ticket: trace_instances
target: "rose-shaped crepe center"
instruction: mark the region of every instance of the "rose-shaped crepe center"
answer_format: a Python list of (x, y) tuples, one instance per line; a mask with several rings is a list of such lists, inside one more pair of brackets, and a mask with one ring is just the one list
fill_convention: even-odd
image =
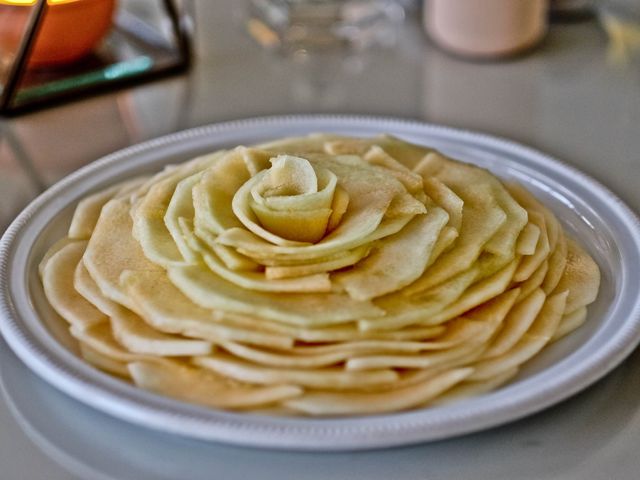
[(258, 173), (241, 187), (234, 198), (234, 212), (243, 224), (254, 233), (271, 242), (281, 244), (282, 240), (299, 243), (316, 243), (337, 225), (346, 209), (348, 198), (345, 191), (338, 187), (336, 175), (325, 168), (314, 166), (306, 159), (289, 155), (280, 155), (271, 159), (271, 168)]

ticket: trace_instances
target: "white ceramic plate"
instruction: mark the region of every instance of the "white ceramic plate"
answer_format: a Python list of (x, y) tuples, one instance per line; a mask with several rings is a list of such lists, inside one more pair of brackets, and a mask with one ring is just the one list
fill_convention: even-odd
[[(191, 437), (260, 447), (317, 450), (343, 450), (385, 447), (445, 438), (491, 427), (529, 415), (570, 396), (599, 379), (622, 361), (640, 341), (640, 298), (636, 292), (640, 280), (640, 222), (617, 197), (600, 184), (572, 168), (537, 151), (494, 137), (397, 119), (344, 116), (289, 116), (260, 118), (212, 125), (173, 134), (122, 150), (97, 161), (65, 178), (31, 203), (7, 230), (0, 243), (0, 330), (11, 348), (32, 370), (59, 389), (85, 403), (120, 418), (155, 429)], [(179, 162), (208, 151), (312, 132), (328, 132), (365, 136), (388, 132), (413, 142), (432, 146), (454, 157), (486, 167), (503, 178), (519, 181), (555, 212), (570, 235), (580, 239), (602, 270), (602, 285), (597, 301), (590, 307), (587, 323), (573, 334), (550, 347), (524, 367), (518, 378), (497, 391), (452, 405), (404, 413), (336, 419), (307, 419), (271, 417), (217, 411), (184, 403), (143, 391), (92, 368), (77, 357), (72, 339), (45, 300), (36, 267), (46, 249), (66, 232), (75, 204), (88, 193), (129, 177), (156, 171), (165, 164)]]

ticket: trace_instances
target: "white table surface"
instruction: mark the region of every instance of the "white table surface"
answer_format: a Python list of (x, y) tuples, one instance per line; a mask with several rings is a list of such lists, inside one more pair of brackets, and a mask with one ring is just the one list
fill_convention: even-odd
[[(408, 19), (395, 46), (350, 59), (328, 54), (322, 58), (280, 58), (258, 48), (242, 30), (242, 1), (198, 2), (197, 60), (188, 74), (14, 118), (0, 120), (0, 233), (30, 198), (71, 171), (107, 153), (145, 139), (189, 127), (236, 118), (283, 113), (355, 113), (397, 116), (473, 129), (514, 139), (557, 157), (585, 171), (613, 190), (634, 209), (640, 212), (640, 56), (625, 65), (612, 65), (607, 58), (607, 37), (595, 22), (553, 25), (543, 45), (529, 55), (502, 63), (471, 63), (447, 56), (427, 43), (416, 19)], [(0, 372), (5, 394), (0, 399), (0, 476), (1, 480), (124, 479), (354, 479), (588, 479), (637, 479), (640, 475), (640, 350), (595, 386), (552, 409), (504, 427), (456, 439), (392, 450), (337, 454), (319, 454), (260, 451), (192, 441), (131, 426), (93, 410), (61, 394), (23, 366), (0, 339)]]

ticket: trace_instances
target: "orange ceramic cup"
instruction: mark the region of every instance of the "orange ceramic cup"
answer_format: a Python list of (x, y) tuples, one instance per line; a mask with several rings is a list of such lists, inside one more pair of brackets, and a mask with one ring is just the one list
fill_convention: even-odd
[[(110, 29), (116, 0), (47, 0), (47, 10), (29, 60), (29, 67), (47, 67), (73, 62), (80, 59), (92, 51)], [(0, 46), (6, 51), (15, 50), (19, 44), (35, 1), (23, 0), (0, 0)]]

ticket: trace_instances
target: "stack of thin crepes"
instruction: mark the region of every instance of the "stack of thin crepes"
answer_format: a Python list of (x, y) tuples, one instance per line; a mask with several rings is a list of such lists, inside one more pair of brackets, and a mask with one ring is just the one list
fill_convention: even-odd
[(212, 407), (277, 414), (358, 415), (419, 408), (489, 391), (513, 378), (521, 366), (550, 343), (579, 326), (586, 319), (586, 306), (597, 298), (599, 268), (577, 243), (566, 237), (556, 217), (521, 186), (502, 183), (488, 171), (389, 136), (364, 139), (325, 135), (313, 135), (213, 153), (166, 169), (151, 177), (133, 179), (84, 198), (78, 205), (67, 236), (52, 247), (40, 265), (48, 302), (69, 324), (84, 360), (153, 392)]

